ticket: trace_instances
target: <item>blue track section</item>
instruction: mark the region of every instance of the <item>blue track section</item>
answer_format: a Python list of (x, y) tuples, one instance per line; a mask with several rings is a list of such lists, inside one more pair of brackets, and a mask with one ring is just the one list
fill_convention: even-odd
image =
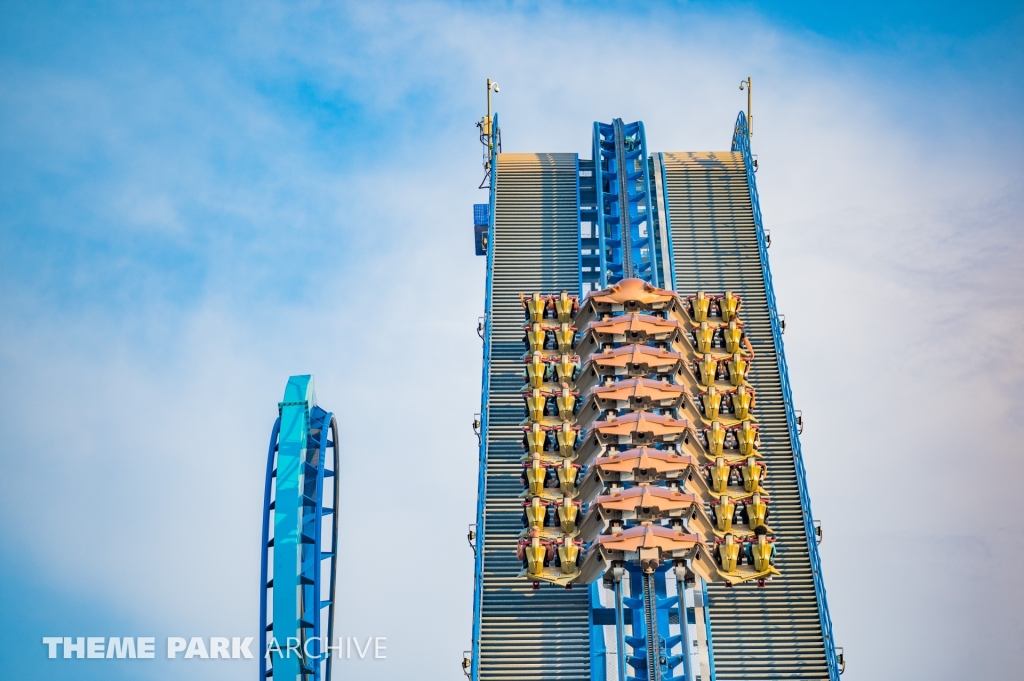
[(598, 288), (604, 288), (624, 278), (638, 277), (660, 287), (656, 255), (655, 233), (650, 217), (650, 178), (648, 169), (646, 140), (642, 121), (626, 124), (615, 118), (611, 124), (594, 122), (593, 139), (593, 153), (596, 202), (599, 277)]
[[(268, 454), (262, 537), (260, 620), (260, 678), (293, 681), (327, 681), (331, 677), (332, 664), (325, 642), (332, 641), (336, 579), (338, 479), (337, 425), (333, 415), (316, 405), (312, 375), (290, 377), (272, 432)], [(270, 645), (271, 655), (264, 655)]]
[(766, 291), (773, 338), (776, 346), (779, 370), (789, 432), (793, 448), (799, 495), (804, 511), (804, 522), (817, 600), (828, 664), (830, 681), (839, 681), (839, 668), (817, 544), (796, 417), (784, 351), (781, 327), (768, 259), (767, 244), (760, 210), (745, 114), (741, 111), (737, 117), (732, 144), (732, 151), (742, 153), (748, 181), (755, 225), (758, 239), (758, 248)]

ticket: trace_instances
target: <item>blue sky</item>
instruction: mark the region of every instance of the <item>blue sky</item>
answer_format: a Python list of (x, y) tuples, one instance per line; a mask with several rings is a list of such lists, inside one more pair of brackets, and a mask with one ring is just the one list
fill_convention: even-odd
[[(746, 103), (738, 81), (753, 75), (758, 176), (796, 397), (808, 421), (804, 442), (815, 514), (825, 523), (824, 568), (837, 638), (851, 659), (846, 678), (965, 678), (1020, 669), (1024, 591), (1011, 576), (1024, 558), (1018, 420), (1024, 386), (1021, 218), (1022, 12), (1011, 4), (654, 3), (631, 15), (619, 4), (9, 3), (0, 7), (0, 516), (4, 669), (26, 679), (222, 679), (252, 677), (245, 663), (178, 665), (159, 660), (128, 665), (44, 659), (43, 635), (249, 636), (256, 628), (259, 518), (266, 439), (288, 374), (314, 372), (322, 405), (344, 415), (346, 517), (341, 634), (388, 637), (389, 659), (352, 670), (359, 679), (451, 678), (470, 639), (472, 561), (463, 536), (475, 509), (476, 453), (468, 423), (479, 407), (480, 346), (473, 329), (483, 304), (484, 261), (472, 255), (470, 205), (484, 199), (474, 123), (482, 114), (485, 78), (494, 77), (506, 151), (588, 151), (593, 120), (644, 120), (654, 152), (727, 148), (736, 112)], [(396, 544), (407, 559), (371, 569), (363, 556), (383, 543)], [(396, 417), (387, 406), (397, 390), (411, 406)]]

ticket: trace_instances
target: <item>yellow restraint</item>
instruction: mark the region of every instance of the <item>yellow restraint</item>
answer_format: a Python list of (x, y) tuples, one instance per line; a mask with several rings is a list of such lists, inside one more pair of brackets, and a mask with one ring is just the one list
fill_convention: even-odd
[(710, 353), (705, 353), (699, 363), (700, 383), (705, 386), (713, 386), (715, 381), (715, 377), (717, 369), (717, 363)]
[(564, 421), (568, 421), (572, 419), (574, 411), (576, 399), (570, 390), (567, 384), (563, 384), (561, 392), (556, 398), (556, 404), (560, 418)]
[(534, 388), (540, 388), (543, 384), (546, 372), (546, 366), (542, 360), (541, 352), (534, 352), (529, 363), (527, 365), (527, 374), (529, 385)]
[(694, 320), (698, 322), (705, 322), (707, 321), (710, 299), (706, 297), (703, 291), (698, 291), (695, 298), (692, 301)]
[(557, 433), (557, 441), (561, 456), (565, 458), (571, 458), (575, 455), (574, 448), (577, 436), (576, 431), (572, 429), (571, 424), (567, 422), (563, 422), (561, 428)]
[(545, 409), (546, 399), (538, 388), (534, 388), (530, 394), (525, 399), (529, 414), (529, 420), (536, 422), (542, 421)]
[(544, 445), (546, 441), (547, 433), (542, 428), (539, 423), (534, 422), (530, 430), (526, 431), (525, 435), (530, 454), (540, 454), (544, 449)]
[(727, 327), (722, 329), (723, 338), (726, 349), (731, 355), (740, 351), (740, 345), (742, 337), (742, 330), (738, 325), (736, 321), (732, 319)]
[(726, 533), (731, 531), (732, 524), (735, 513), (736, 506), (728, 496), (722, 495), (719, 500), (720, 502), (717, 509), (716, 519), (716, 523), (719, 530)]
[(765, 535), (759, 535), (756, 542), (751, 547), (754, 569), (758, 572), (765, 572), (771, 570), (771, 561), (775, 552), (774, 544), (768, 542)]
[(763, 468), (756, 461), (753, 457), (749, 457), (742, 469), (745, 492), (752, 493), (757, 491), (763, 474)]
[(725, 430), (719, 421), (713, 421), (709, 429), (705, 431), (707, 438), (708, 451), (711, 456), (722, 456), (725, 434)]
[(562, 324), (568, 324), (572, 322), (573, 300), (569, 298), (566, 291), (562, 291), (559, 298), (553, 301), (558, 320)]
[(530, 316), (530, 321), (533, 323), (538, 323), (542, 321), (547, 304), (547, 302), (538, 293), (534, 293), (531, 299), (526, 302), (526, 306)]
[(748, 456), (754, 452), (757, 436), (757, 430), (752, 427), (750, 421), (743, 421), (740, 428), (736, 432), (739, 445), (739, 450), (741, 455)]
[(762, 500), (760, 494), (755, 493), (746, 504), (746, 508), (750, 529), (754, 530), (758, 527), (765, 525), (767, 512), (767, 506)]
[(743, 384), (748, 366), (748, 363), (739, 352), (732, 354), (732, 358), (728, 363), (728, 367), (730, 378), (731, 385), (738, 386)]
[(744, 386), (740, 385), (732, 396), (732, 402), (734, 413), (734, 417), (740, 420), (747, 420), (750, 416), (750, 409), (753, 405), (753, 394)]
[(693, 331), (696, 339), (697, 352), (702, 353), (711, 353), (714, 329), (709, 327), (707, 322), (701, 322), (698, 328)]
[(719, 303), (721, 312), (722, 320), (728, 322), (736, 318), (739, 305), (739, 299), (733, 295), (731, 291), (726, 291), (725, 295), (720, 299)]
[(545, 546), (535, 536), (529, 546), (525, 547), (524, 552), (526, 556), (528, 565), (527, 570), (529, 576), (536, 577), (543, 574), (545, 556), (547, 551)]
[(730, 467), (725, 464), (724, 458), (718, 457), (715, 462), (710, 468), (710, 472), (713, 490), (720, 494), (725, 492), (728, 484), (728, 480), (730, 472)]
[(719, 416), (722, 396), (714, 386), (710, 386), (701, 398), (704, 408), (704, 416), (710, 420), (717, 420)]
[(558, 469), (557, 472), (561, 490), (567, 495), (572, 496), (576, 496), (576, 482), (578, 474), (578, 470), (567, 458)]
[(576, 521), (579, 509), (572, 501), (570, 497), (566, 496), (558, 507), (558, 513), (560, 524), (562, 531), (568, 534), (572, 534), (576, 532)]
[(740, 544), (735, 540), (731, 534), (726, 534), (724, 542), (718, 545), (719, 556), (721, 561), (722, 572), (728, 573), (732, 573), (736, 571), (739, 556)]

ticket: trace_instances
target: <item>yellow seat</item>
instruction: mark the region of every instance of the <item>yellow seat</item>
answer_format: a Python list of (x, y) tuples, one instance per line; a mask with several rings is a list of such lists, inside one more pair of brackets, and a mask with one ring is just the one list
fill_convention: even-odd
[(725, 464), (725, 459), (719, 456), (713, 465), (709, 466), (709, 470), (711, 477), (712, 487), (715, 492), (721, 494), (725, 492), (727, 488), (730, 471), (730, 467)]
[(565, 458), (572, 458), (575, 453), (574, 449), (577, 437), (577, 431), (573, 428), (569, 422), (563, 422), (561, 427), (556, 434), (557, 442), (561, 456)]
[(748, 521), (751, 531), (766, 524), (767, 506), (762, 499), (760, 494), (755, 493), (746, 503), (746, 509)]
[(580, 551), (580, 547), (573, 541), (571, 537), (566, 536), (559, 542), (557, 551), (561, 565), (561, 573), (568, 575), (575, 574), (578, 570), (578, 563)]
[(566, 459), (557, 470), (557, 474), (561, 490), (567, 495), (571, 496), (575, 496), (577, 492), (576, 486), (578, 477), (579, 468)]
[(531, 323), (538, 323), (543, 320), (545, 311), (547, 308), (547, 300), (538, 293), (534, 293), (528, 300), (521, 293), (521, 300), (529, 315)]
[(572, 322), (575, 312), (578, 307), (577, 299), (573, 296), (569, 296), (566, 291), (562, 291), (559, 297), (553, 301), (554, 307), (558, 320), (562, 324), (568, 324)]
[(740, 353), (742, 336), (743, 332), (735, 319), (728, 323), (728, 326), (722, 329), (723, 338), (726, 350), (731, 354)]
[(537, 537), (532, 537), (525, 546), (521, 544), (521, 551), (527, 562), (527, 574), (532, 577), (537, 577), (543, 574), (545, 562), (549, 548)]
[(714, 385), (718, 365), (710, 353), (705, 353), (698, 364), (701, 384), (709, 387)]
[(719, 416), (722, 397), (714, 386), (710, 386), (705, 393), (700, 396), (704, 409), (704, 417), (710, 420), (717, 420)]
[(531, 464), (525, 471), (529, 492), (534, 495), (540, 495), (546, 482), (547, 470), (542, 464), (539, 453), (532, 456)]
[(547, 516), (547, 508), (548, 504), (541, 499), (540, 496), (530, 498), (530, 501), (525, 503), (524, 511), (525, 513), (528, 527), (539, 532), (543, 529)]
[(704, 431), (707, 439), (707, 448), (710, 455), (716, 457), (722, 456), (725, 437), (725, 430), (719, 421), (713, 421), (710, 427)]
[(732, 354), (732, 359), (728, 362), (728, 366), (730, 381), (733, 386), (743, 385), (748, 367), (748, 363), (739, 352)]
[(758, 430), (751, 426), (751, 422), (747, 420), (742, 422), (741, 426), (735, 431), (738, 439), (739, 449), (741, 455), (748, 456), (754, 452), (757, 440)]
[(728, 322), (735, 319), (740, 305), (740, 299), (733, 295), (731, 291), (726, 291), (725, 295), (719, 300), (721, 315), (723, 321)]
[(772, 563), (775, 553), (775, 547), (774, 543), (768, 541), (766, 535), (758, 535), (756, 542), (751, 544), (750, 549), (754, 568), (756, 572), (766, 572), (772, 570)]
[(568, 324), (561, 324), (560, 328), (554, 332), (557, 345), (559, 352), (564, 354), (569, 352), (573, 349), (575, 338), (575, 329)]
[(696, 342), (696, 348), (698, 353), (707, 353), (711, 352), (714, 332), (714, 329), (710, 327), (706, 321), (700, 323), (697, 329), (693, 330)]
[(699, 291), (692, 300), (693, 316), (695, 321), (700, 322), (707, 322), (708, 314), (710, 303), (710, 299), (705, 295), (703, 291)]
[(727, 573), (735, 573), (737, 568), (740, 549), (740, 543), (735, 540), (731, 534), (727, 534), (722, 542), (718, 544), (718, 549), (722, 572)]
[(542, 394), (540, 389), (534, 388), (525, 398), (526, 405), (529, 413), (529, 421), (539, 422), (543, 420), (546, 402), (546, 397)]
[(570, 496), (565, 496), (562, 501), (557, 507), (557, 511), (562, 531), (568, 534), (575, 534), (576, 530), (576, 524), (579, 508), (572, 500)]
[(763, 477), (764, 469), (753, 457), (749, 457), (744, 465), (741, 469), (743, 477), (744, 488), (746, 492), (752, 493), (757, 491)]
[(541, 388), (543, 384), (546, 375), (547, 367), (543, 361), (543, 357), (539, 351), (535, 351), (532, 356), (526, 368), (527, 377), (529, 385), (533, 388)]
[(532, 454), (539, 454), (544, 451), (544, 447), (547, 437), (547, 432), (539, 423), (534, 422), (530, 428), (525, 432), (525, 436), (527, 443), (528, 451)]
[(735, 514), (736, 505), (728, 496), (724, 495), (719, 498), (719, 503), (716, 510), (716, 524), (719, 531), (727, 533), (731, 531), (733, 519)]
[(732, 395), (733, 416), (737, 419), (742, 420), (746, 420), (750, 418), (750, 410), (753, 405), (753, 393), (741, 384)]
[(567, 383), (562, 383), (561, 391), (556, 397), (556, 406), (558, 410), (559, 416), (563, 421), (568, 421), (572, 420), (574, 413), (576, 401), (576, 393), (570, 390)]
[(579, 368), (579, 359), (568, 354), (562, 354), (556, 366), (557, 375), (559, 383), (566, 383), (571, 385), (574, 381), (576, 373)]
[(540, 323), (534, 323), (531, 328), (527, 329), (526, 334), (526, 338), (531, 352), (537, 352), (544, 349), (546, 338), (546, 332)]

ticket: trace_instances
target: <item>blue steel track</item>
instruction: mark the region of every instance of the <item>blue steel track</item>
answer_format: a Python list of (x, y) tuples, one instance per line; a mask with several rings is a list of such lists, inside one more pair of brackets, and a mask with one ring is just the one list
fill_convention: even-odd
[[(323, 641), (333, 642), (335, 605), (339, 487), (338, 466), (338, 431), (335, 416), (316, 405), (312, 375), (290, 377), (270, 438), (265, 487), (261, 559), (260, 636), (260, 677), (291, 681), (329, 681), (334, 663)], [(267, 656), (268, 644), (273, 652)]]

